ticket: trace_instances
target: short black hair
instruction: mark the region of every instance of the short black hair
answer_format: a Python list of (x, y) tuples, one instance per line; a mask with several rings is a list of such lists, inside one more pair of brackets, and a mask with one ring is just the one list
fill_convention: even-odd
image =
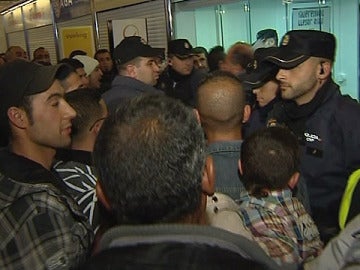
[(101, 94), (97, 91), (93, 89), (85, 88), (74, 90), (65, 94), (65, 99), (69, 104), (76, 112), (76, 117), (72, 121), (72, 132), (71, 137), (75, 138), (82, 135), (84, 131), (87, 131), (92, 124), (97, 120), (103, 116), (103, 110), (100, 104)]
[(219, 45), (212, 48), (211, 48), (207, 57), (209, 69), (210, 72), (217, 70), (221, 69), (220, 68), (219, 64), (220, 62), (225, 60), (226, 56), (224, 49), (224, 47)]
[(206, 49), (206, 48), (199, 46), (194, 48), (193, 49), (193, 53), (195, 54), (199, 54), (203, 53), (207, 59), (208, 56), (208, 53)]
[(110, 51), (107, 49), (98, 49), (94, 55), (94, 59), (99, 60), (97, 58), (98, 54), (109, 53), (112, 58)]
[(297, 139), (286, 127), (269, 127), (257, 131), (244, 140), (241, 147), (241, 159), (243, 175), (242, 179), (245, 187), (253, 196), (261, 197), (266, 195), (263, 190), (268, 189), (273, 190), (286, 188), (291, 177), (299, 168), (299, 148)]
[(69, 58), (72, 58), (77, 55), (87, 55), (87, 53), (85, 51), (81, 50), (74, 50), (70, 53)]
[(67, 64), (73, 67), (74, 69), (75, 70), (79, 68), (84, 68), (84, 64), (80, 61), (76, 59), (72, 58), (64, 58), (60, 60), (59, 63), (62, 63)]
[(93, 152), (95, 165), (99, 173), (99, 181), (111, 205), (114, 216), (119, 224), (149, 224), (179, 221), (198, 210), (201, 202), (202, 186), (201, 188), (202, 177), (205, 161), (205, 140), (201, 127), (196, 118), (193, 111), (179, 101), (163, 95), (141, 95), (132, 99), (125, 101), (105, 120), (97, 138)]

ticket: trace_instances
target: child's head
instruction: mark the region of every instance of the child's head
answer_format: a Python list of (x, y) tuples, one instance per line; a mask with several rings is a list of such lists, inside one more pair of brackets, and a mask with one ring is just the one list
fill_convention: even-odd
[(240, 166), (244, 185), (251, 195), (258, 197), (266, 196), (268, 190), (280, 190), (289, 186), (293, 187), (296, 183), (298, 177), (299, 153), (299, 149), (297, 140), (291, 132), (283, 127), (270, 127), (258, 131), (253, 134), (244, 141), (241, 148)]

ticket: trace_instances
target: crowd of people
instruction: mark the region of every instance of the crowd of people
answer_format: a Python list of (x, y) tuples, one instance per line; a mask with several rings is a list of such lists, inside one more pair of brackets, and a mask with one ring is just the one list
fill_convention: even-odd
[(332, 78), (332, 70), (335, 59), (336, 39), (333, 34), (315, 30), (293, 30), (286, 33), (279, 42), (274, 29), (259, 30), (255, 43), (236, 42), (226, 51), (221, 45), (211, 48), (195, 47), (186, 39), (175, 39), (168, 42), (166, 49), (151, 47), (138, 36), (125, 37), (113, 50), (99, 49), (93, 57), (81, 50), (76, 50), (56, 64), (51, 63), (49, 52), (43, 47), (36, 49), (31, 60), (21, 46), (10, 46), (0, 59), (0, 269), (180, 269), (352, 269), (360, 266), (360, 206), (358, 198), (360, 173), (360, 105), (355, 99), (343, 94)]

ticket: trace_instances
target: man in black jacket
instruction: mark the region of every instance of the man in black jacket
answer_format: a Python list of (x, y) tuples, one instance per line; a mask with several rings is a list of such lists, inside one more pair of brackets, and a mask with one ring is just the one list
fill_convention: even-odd
[(280, 67), (276, 77), (280, 84), (281, 97), (285, 100), (276, 104), (268, 119), (270, 124), (278, 122), (287, 125), (297, 136), (302, 147), (300, 171), (307, 184), (313, 218), (319, 229), (323, 241), (327, 241), (338, 232), (338, 213), (341, 197), (344, 191), (350, 173), (360, 166), (360, 144), (359, 140), (360, 134), (360, 106), (356, 101), (346, 96), (341, 95), (339, 87), (332, 79), (331, 72), (335, 55), (335, 37), (329, 33), (312, 30), (294, 30), (287, 33), (282, 39), (281, 46), (271, 55), (266, 59)]
[(181, 100), (186, 105), (193, 107), (195, 106), (195, 97), (197, 87), (200, 82), (205, 76), (206, 72), (194, 68), (193, 48), (187, 39), (176, 39), (168, 42), (168, 66), (160, 76), (158, 81), (157, 88), (162, 90), (169, 96)]
[(85, 216), (80, 211), (77, 204), (68, 194), (63, 183), (51, 167), (57, 148), (69, 146), (71, 139), (71, 120), (75, 117), (76, 113), (64, 99), (64, 90), (61, 86), (59, 78), (64, 70), (64, 65), (44, 66), (22, 60), (15, 60), (0, 67), (0, 129), (7, 147), (0, 150), (0, 240), (2, 247), (0, 251), (0, 269), (68, 269), (75, 268), (86, 256), (90, 248), (93, 234)]

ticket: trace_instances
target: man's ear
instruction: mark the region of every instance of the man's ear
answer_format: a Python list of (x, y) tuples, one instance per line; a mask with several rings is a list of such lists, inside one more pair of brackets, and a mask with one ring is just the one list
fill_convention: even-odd
[(198, 110), (194, 108), (193, 111), (197, 120), (198, 120), (198, 123), (201, 124), (201, 120), (200, 115)]
[(291, 177), (288, 183), (288, 185), (290, 189), (294, 189), (297, 184), (299, 180), (300, 174), (299, 172), (295, 172)]
[(94, 133), (95, 131), (96, 136), (98, 134), (102, 126), (103, 122), (104, 121), (97, 121), (94, 126), (92, 130)]
[(243, 118), (242, 123), (246, 123), (249, 119), (251, 114), (251, 109), (250, 104), (249, 106), (248, 104), (244, 106), (243, 114)]
[(98, 199), (102, 204), (108, 211), (111, 211), (111, 205), (108, 199), (104, 193), (99, 180), (98, 180), (96, 184), (96, 194)]
[(13, 125), (21, 129), (25, 129), (28, 124), (28, 118), (26, 113), (23, 109), (16, 107), (13, 106), (8, 109), (7, 112), (8, 117), (12, 125)]
[(170, 58), (168, 58), (168, 65), (171, 66), (172, 66), (172, 59)]
[(136, 78), (137, 76), (137, 70), (135, 66), (135, 65), (130, 64), (126, 66), (126, 69), (129, 77)]
[(210, 156), (211, 155), (207, 156), (203, 173), (202, 182), (202, 187), (203, 193), (204, 193), (209, 196), (213, 195), (215, 191), (215, 169), (212, 157)]
[(328, 61), (322, 61), (320, 64), (318, 75), (318, 78), (323, 80), (329, 77), (331, 72), (331, 63)]

